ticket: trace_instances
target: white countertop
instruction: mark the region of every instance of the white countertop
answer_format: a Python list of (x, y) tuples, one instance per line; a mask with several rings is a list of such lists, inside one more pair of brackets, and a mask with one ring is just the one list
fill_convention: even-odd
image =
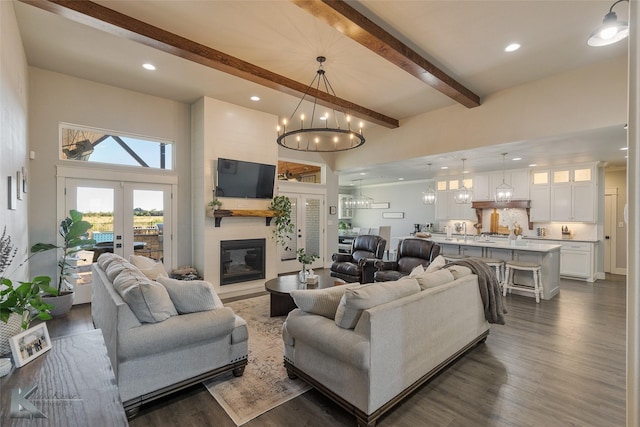
[[(518, 241), (516, 245), (511, 244), (503, 238), (494, 240), (492, 240), (490, 235), (488, 241), (483, 239), (474, 241), (472, 237), (464, 241), (464, 238), (456, 235), (449, 240), (444, 236), (432, 235), (432, 237), (424, 240), (431, 240), (437, 243), (446, 244), (466, 246), (472, 246), (492, 248), (507, 249), (520, 251), (541, 252), (548, 252), (559, 251), (562, 246), (558, 244), (538, 243), (534, 243), (529, 240), (525, 239)], [(417, 238), (414, 236), (406, 236), (401, 239), (410, 238)]]

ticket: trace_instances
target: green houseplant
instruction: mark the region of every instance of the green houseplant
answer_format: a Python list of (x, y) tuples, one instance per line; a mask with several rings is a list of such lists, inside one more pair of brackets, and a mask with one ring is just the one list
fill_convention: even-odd
[(299, 276), (301, 283), (306, 283), (307, 279), (310, 273), (306, 266), (313, 264), (311, 263), (320, 257), (318, 255), (308, 254), (306, 253), (304, 248), (300, 248), (297, 252), (297, 259), (302, 265), (302, 269), (299, 274)]
[(214, 197), (208, 204), (208, 206), (212, 208), (214, 210), (219, 209), (222, 205), (222, 203), (218, 198)]
[(42, 292), (48, 292), (56, 293), (55, 289), (50, 287), (51, 277), (39, 276), (28, 282), (18, 282), (17, 286), (8, 276), (7, 270), (14, 261), (17, 251), (6, 232), (6, 226), (0, 238), (0, 355), (10, 352), (9, 337), (16, 335), (22, 329), (27, 329), (33, 319), (49, 320), (52, 316), (48, 313), (51, 307), (42, 300)]
[(86, 238), (86, 234), (93, 225), (83, 219), (82, 213), (76, 210), (70, 210), (69, 216), (62, 220), (59, 225), (59, 234), (63, 240), (62, 245), (56, 245), (48, 243), (38, 243), (32, 246), (31, 251), (35, 253), (56, 249), (62, 249), (62, 254), (58, 262), (59, 273), (56, 288), (56, 293), (48, 293), (43, 297), (46, 302), (54, 306), (51, 310), (51, 315), (55, 317), (65, 314), (69, 311), (73, 303), (74, 292), (73, 291), (73, 286), (67, 279), (74, 275), (77, 268), (74, 261), (78, 252), (85, 250), (91, 250), (96, 243), (94, 239)]
[(291, 235), (294, 231), (294, 224), (291, 217), (291, 202), (289, 198), (282, 195), (273, 197), (269, 209), (274, 211), (276, 214), (273, 221), (275, 224), (273, 231), (273, 237), (279, 245), (283, 247), (284, 250), (289, 250), (288, 244), (288, 240), (291, 240)]

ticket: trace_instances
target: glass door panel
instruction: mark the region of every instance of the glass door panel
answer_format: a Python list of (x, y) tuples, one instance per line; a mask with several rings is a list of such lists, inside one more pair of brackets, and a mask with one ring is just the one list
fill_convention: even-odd
[(72, 209), (77, 210), (83, 214), (83, 220), (91, 223), (92, 227), (87, 236), (96, 240), (96, 244), (93, 251), (83, 251), (78, 253), (75, 262), (76, 270), (70, 279), (74, 287), (75, 293), (74, 304), (91, 302), (91, 263), (96, 261), (103, 252), (114, 252), (122, 255), (121, 250), (114, 250), (114, 236), (117, 230), (121, 225), (121, 219), (115, 214), (121, 207), (121, 189), (113, 183), (107, 182), (68, 179), (66, 183), (66, 212)]
[(133, 208), (131, 220), (133, 224), (133, 250), (135, 254), (145, 256), (153, 259), (159, 261), (163, 260), (164, 246), (163, 242), (164, 220), (164, 192), (156, 190), (141, 190), (133, 189)]
[(292, 211), (292, 217), (295, 232), (291, 234), (291, 239), (288, 240), (287, 248), (279, 247), (279, 257), (278, 274), (297, 271), (301, 270), (301, 265), (297, 260), (297, 249), (304, 248), (306, 253), (321, 256), (311, 266), (311, 268), (322, 268), (324, 261), (323, 257), (324, 251), (324, 195), (316, 195), (288, 193), (290, 194), (283, 194), (291, 199)]
[(158, 261), (162, 261), (167, 268), (172, 265), (171, 260), (171, 246), (170, 242), (171, 236), (171, 189), (169, 185), (134, 183), (124, 183), (124, 211), (126, 215), (123, 233), (126, 241), (130, 243), (125, 246), (123, 252), (126, 259), (132, 254), (144, 256)]
[(91, 302), (91, 265), (102, 253), (111, 252), (128, 259), (131, 254), (142, 255), (163, 262), (165, 266), (172, 266), (171, 239), (171, 185), (135, 183), (124, 183), (109, 181), (95, 181), (67, 178), (66, 183), (66, 210), (75, 209), (83, 213), (83, 219), (89, 222), (93, 225), (90, 231), (91, 236), (97, 241), (92, 253), (83, 253), (78, 261), (79, 272), (76, 289), (75, 304)]

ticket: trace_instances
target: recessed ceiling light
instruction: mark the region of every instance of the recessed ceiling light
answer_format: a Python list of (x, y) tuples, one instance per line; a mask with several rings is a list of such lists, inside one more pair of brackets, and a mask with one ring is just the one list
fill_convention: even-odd
[(253, 96), (252, 96), (249, 98), (253, 101), (260, 101), (260, 97), (255, 95)]
[(511, 160), (515, 161), (519, 161), (523, 159), (520, 157), (516, 157)]
[(624, 147), (620, 148), (621, 151), (625, 151), (628, 150), (628, 147)]
[(366, 173), (365, 172), (361, 172), (360, 175), (366, 175)]
[(530, 167), (535, 167), (538, 165), (534, 163), (527, 165)]
[(521, 45), (517, 43), (512, 43), (505, 47), (504, 51), (507, 52), (513, 52), (517, 50), (521, 47)]
[(144, 63), (142, 66), (144, 69), (152, 71), (156, 70), (156, 68), (153, 64), (149, 63)]
[(446, 166), (442, 166), (441, 169), (444, 170), (448, 169), (448, 167)]
[(401, 177), (397, 179), (400, 181), (403, 181), (405, 179)]

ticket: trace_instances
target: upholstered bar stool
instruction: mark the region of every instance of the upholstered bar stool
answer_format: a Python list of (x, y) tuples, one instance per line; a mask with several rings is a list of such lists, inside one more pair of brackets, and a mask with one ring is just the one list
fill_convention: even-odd
[(492, 258), (482, 258), (480, 259), (490, 267), (494, 269), (498, 283), (502, 286), (504, 279), (504, 261), (500, 259)]
[[(514, 289), (522, 291), (531, 292), (535, 294), (536, 303), (540, 303), (540, 295), (542, 291), (541, 265), (536, 263), (515, 261), (507, 261), (505, 265), (505, 269), (503, 287), (503, 296), (506, 296), (508, 290)], [(533, 284), (532, 286), (520, 284), (514, 284), (514, 275), (516, 271), (532, 272), (533, 278)]]
[(442, 254), (443, 257), (447, 263), (460, 260), (462, 259), (469, 258), (469, 256), (468, 255), (458, 254)]

